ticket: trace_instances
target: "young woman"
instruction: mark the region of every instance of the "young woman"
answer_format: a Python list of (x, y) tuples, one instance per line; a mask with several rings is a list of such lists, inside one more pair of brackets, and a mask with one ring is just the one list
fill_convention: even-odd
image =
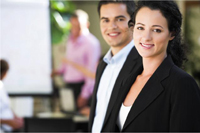
[(129, 24), (133, 29), (133, 35), (135, 46), (143, 60), (143, 71), (138, 75), (133, 75), (126, 79), (122, 87), (124, 90), (120, 95), (117, 103), (115, 107), (112, 111), (112, 114), (110, 118), (110, 122), (117, 123), (111, 127), (111, 131), (116, 131), (115, 125), (119, 126), (119, 130), (123, 132), (146, 131), (150, 132), (161, 131), (173, 131), (177, 132), (182, 131), (200, 131), (200, 90), (194, 79), (180, 68), (185, 58), (185, 54), (181, 42), (181, 38), (180, 34), (181, 32), (182, 16), (175, 2), (171, 1), (139, 1), (134, 15), (133, 15)]

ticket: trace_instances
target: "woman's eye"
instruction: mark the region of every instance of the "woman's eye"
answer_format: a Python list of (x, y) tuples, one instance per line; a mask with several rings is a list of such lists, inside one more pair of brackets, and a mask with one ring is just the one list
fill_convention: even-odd
[(137, 27), (138, 30), (143, 30), (145, 28), (141, 27)]
[(159, 29), (155, 29), (152, 31), (159, 33), (162, 31)]

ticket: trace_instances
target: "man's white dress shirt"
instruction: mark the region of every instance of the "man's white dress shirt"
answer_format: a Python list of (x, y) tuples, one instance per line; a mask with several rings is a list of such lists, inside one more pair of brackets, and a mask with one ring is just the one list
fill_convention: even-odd
[(107, 109), (112, 91), (116, 80), (120, 71), (123, 66), (124, 62), (125, 62), (128, 55), (131, 50), (134, 46), (134, 44), (132, 40), (128, 45), (127, 45), (115, 55), (113, 56), (112, 57), (111, 48), (104, 57), (103, 59), (107, 64), (107, 65), (103, 73), (98, 87), (97, 98), (96, 110), (93, 124), (92, 128), (92, 132), (95, 133), (100, 133), (103, 125)]

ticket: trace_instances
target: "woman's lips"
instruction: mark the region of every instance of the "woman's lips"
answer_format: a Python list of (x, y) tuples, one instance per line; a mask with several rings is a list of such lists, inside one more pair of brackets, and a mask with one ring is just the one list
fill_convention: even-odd
[(140, 43), (140, 45), (144, 48), (149, 49), (155, 46), (153, 45), (155, 44), (150, 44)]

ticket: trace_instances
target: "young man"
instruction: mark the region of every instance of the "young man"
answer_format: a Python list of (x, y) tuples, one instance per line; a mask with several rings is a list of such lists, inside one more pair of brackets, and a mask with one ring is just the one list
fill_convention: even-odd
[(110, 47), (110, 49), (104, 57), (102, 62), (100, 62), (97, 70), (95, 86), (93, 94), (91, 109), (89, 125), (89, 131), (96, 132), (109, 132), (112, 127), (115, 126), (115, 122), (110, 122), (111, 118), (109, 117), (116, 100), (120, 94), (123, 90), (123, 88), (119, 87), (123, 84), (123, 80), (127, 78), (130, 73), (135, 73), (137, 69), (142, 69), (142, 63), (141, 58), (136, 50), (134, 46), (132, 35), (132, 30), (128, 26), (128, 22), (130, 18), (134, 11), (135, 5), (133, 1), (110, 0), (99, 1), (98, 10), (100, 18), (100, 26), (102, 35)]

